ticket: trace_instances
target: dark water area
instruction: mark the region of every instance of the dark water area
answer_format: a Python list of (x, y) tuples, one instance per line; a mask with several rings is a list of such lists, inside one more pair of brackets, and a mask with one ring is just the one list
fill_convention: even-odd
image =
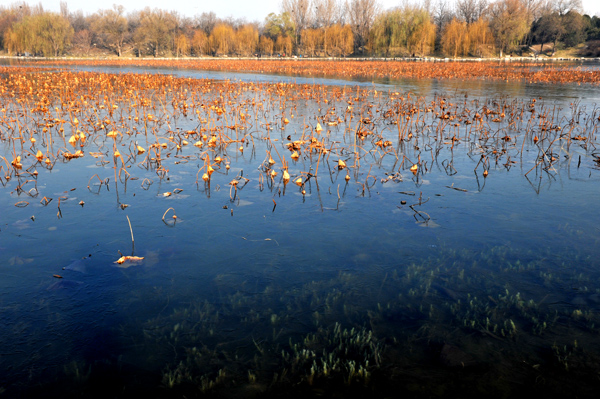
[[(35, 160), (35, 146), (23, 151), (22, 170), (10, 167), (20, 140), (13, 140), (19, 115), (9, 97), (2, 96), (0, 216), (0, 397), (302, 397), (506, 397), (518, 394), (591, 397), (597, 393), (600, 358), (600, 230), (599, 217), (600, 171), (598, 137), (600, 90), (592, 86), (488, 82), (425, 81), (371, 82), (157, 69), (151, 73), (213, 82), (214, 88), (203, 93), (190, 82), (187, 101), (197, 105), (186, 115), (155, 91), (142, 92), (155, 104), (144, 109), (159, 120), (146, 123), (164, 146), (162, 172), (145, 161), (155, 136), (142, 133), (144, 124), (126, 118), (137, 108), (110, 97), (124, 117), (115, 141), (106, 138), (107, 130), (90, 130), (82, 158), (55, 161), (52, 169)], [(85, 68), (85, 73), (147, 74), (147, 69)], [(212, 130), (239, 140), (208, 148)], [(208, 183), (202, 180), (208, 154), (215, 169)], [(236, 112), (218, 116), (208, 108), (213, 103)], [(109, 110), (89, 99), (101, 122)], [(48, 137), (31, 127), (39, 147)], [(288, 148), (298, 141), (299, 158), (294, 161)], [(245, 129), (226, 128), (243, 120), (248, 115)], [(461, 118), (451, 122), (442, 118), (446, 111)], [(408, 114), (415, 124), (399, 111), (415, 108), (422, 111)], [(114, 148), (125, 154), (123, 162), (113, 156)], [(136, 154), (133, 145), (145, 147), (147, 154)], [(283, 181), (285, 157), (290, 181)], [(116, 263), (123, 255), (142, 257)], [(76, 129), (65, 124), (66, 139)]]

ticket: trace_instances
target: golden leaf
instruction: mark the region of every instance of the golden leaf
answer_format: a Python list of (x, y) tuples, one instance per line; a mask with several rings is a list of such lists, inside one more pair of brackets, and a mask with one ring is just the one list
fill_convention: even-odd
[(77, 143), (78, 139), (76, 136), (72, 135), (68, 141), (73, 147), (75, 147)]

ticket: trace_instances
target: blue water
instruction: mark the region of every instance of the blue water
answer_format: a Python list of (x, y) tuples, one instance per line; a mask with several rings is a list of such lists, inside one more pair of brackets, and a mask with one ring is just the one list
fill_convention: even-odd
[[(250, 116), (251, 126), (236, 133), (246, 140), (211, 150), (194, 148), (195, 134), (179, 152), (171, 142), (163, 152), (164, 176), (143, 166), (144, 157), (131, 150), (134, 140), (148, 151), (154, 136), (139, 134), (117, 139), (117, 149), (131, 158), (128, 179), (115, 177), (112, 142), (103, 131), (89, 133), (83, 158), (57, 162), (51, 170), (35, 164), (34, 152), (23, 152), (23, 170), (0, 186), (0, 371), (0, 387), (10, 395), (36, 396), (45, 390), (75, 396), (159, 391), (162, 396), (214, 394), (225, 397), (224, 387), (234, 387), (231, 396), (274, 395), (292, 385), (298, 395), (371, 388), (376, 380), (378, 397), (398, 389), (424, 396), (438, 394), (427, 386), (428, 373), (439, 373), (438, 389), (447, 392), (464, 392), (470, 376), (453, 385), (456, 361), (492, 370), (483, 376), (472, 370), (482, 387), (507, 378), (497, 391), (505, 394), (524, 387), (540, 373), (566, 382), (575, 368), (582, 388), (590, 384), (597, 355), (600, 301), (597, 199), (600, 189), (600, 169), (596, 160), (599, 92), (596, 87), (495, 82), (407, 81), (389, 83), (156, 69), (151, 72), (195, 79), (215, 79), (213, 90), (193, 96), (196, 103), (210, 104), (222, 95)], [(504, 102), (526, 110), (531, 99), (537, 99), (536, 112), (554, 114), (554, 123), (589, 139), (551, 146), (558, 159), (547, 171), (534, 167), (542, 155), (521, 121), (520, 129), (510, 131), (504, 123), (485, 122), (491, 136), (501, 129), (513, 138), (507, 143), (467, 139), (469, 125), (449, 126), (434, 140), (440, 121), (428, 114), (422, 127), (412, 127), (416, 137), (399, 145), (397, 126), (381, 116), (409, 94), (419, 107), (444, 98), (452, 109), (476, 111)], [(155, 129), (162, 143), (172, 134), (183, 137), (185, 131), (231, 124), (198, 107), (202, 119), (214, 119), (208, 124), (197, 121), (192, 110), (184, 117), (167, 104), (164, 109), (176, 115)], [(320, 158), (317, 175), (298, 188), (294, 179), (316, 173), (318, 154), (303, 149), (297, 162), (283, 144), (309, 137), (311, 132), (333, 152)], [(207, 185), (201, 179), (204, 154), (225, 158)], [(375, 134), (355, 142), (353, 132), (368, 111), (375, 124), (364, 127)], [(29, 191), (37, 183), (23, 173), (34, 164), (39, 195), (32, 197), (15, 189), (20, 182)], [(11, 133), (2, 126), (2, 157), (13, 160)], [(343, 122), (315, 134), (316, 120), (329, 114)], [(125, 117), (120, 131), (144, 128), (127, 119), (128, 102), (117, 102)], [(324, 92), (320, 100), (293, 98), (315, 85)], [(88, 71), (112, 73), (148, 73), (134, 68), (84, 68)], [(277, 176), (270, 183), (264, 161), (270, 148)], [(391, 369), (410, 371), (422, 387), (413, 387)], [(154, 100), (153, 115), (163, 117), (157, 93), (150, 91), (140, 93)], [(374, 136), (390, 141), (399, 157), (376, 146)], [(284, 185), (279, 154), (285, 155), (292, 180)], [(294, 361), (294, 343), (315, 353)], [(122, 266), (115, 263), (124, 254), (145, 258)], [(478, 162), (483, 152), (490, 158), (487, 178)], [(327, 372), (322, 368), (327, 356), (342, 359)], [(351, 362), (368, 370), (371, 376), (351, 374)], [(519, 365), (524, 361), (539, 366), (524, 371), (501, 364)], [(274, 82), (294, 85), (281, 98)], [(423, 166), (415, 175), (408, 169), (420, 158)], [(492, 148), (508, 150), (495, 163)], [(535, 387), (550, 392), (557, 388), (548, 382)], [(260, 113), (250, 105), (251, 100), (265, 103)], [(104, 152), (105, 166), (89, 153)], [(344, 159), (349, 168), (337, 170), (337, 159)], [(355, 164), (354, 145), (359, 145), (360, 164)], [(369, 344), (361, 334), (362, 329), (375, 337)], [(228, 184), (243, 173), (239, 179), (237, 192)], [(45, 196), (53, 199), (46, 207), (39, 201)], [(29, 201), (28, 207), (15, 207), (17, 201)], [(341, 352), (331, 342), (351, 348)], [(344, 339), (336, 324), (349, 331)], [(461, 140), (450, 147), (452, 134)], [(291, 121), (282, 130), (282, 116)], [(200, 88), (190, 82), (190, 94)], [(393, 366), (384, 368), (378, 356)]]

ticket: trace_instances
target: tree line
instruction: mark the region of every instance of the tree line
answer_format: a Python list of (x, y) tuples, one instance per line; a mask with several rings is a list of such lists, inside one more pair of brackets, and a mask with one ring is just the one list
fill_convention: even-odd
[(400, 6), (384, 10), (376, 0), (282, 0), (279, 13), (271, 13), (261, 22), (249, 22), (243, 19), (220, 18), (210, 11), (191, 17), (176, 12), (147, 8), (126, 13), (123, 6), (117, 5), (86, 16), (82, 11), (70, 11), (66, 2), (61, 2), (60, 12), (46, 12), (41, 4), (32, 6), (25, 2), (0, 7), (0, 50), (9, 54), (25, 54), (51, 56), (73, 55), (88, 56), (104, 52), (120, 56), (124, 55), (164, 57), (286, 55), (313, 56), (376, 56), (389, 57), (443, 55), (449, 57), (475, 56), (480, 57), (519, 53), (537, 44), (543, 52), (545, 44), (551, 43), (552, 52), (561, 47), (573, 47), (588, 41), (590, 55), (598, 55), (600, 39), (600, 17), (583, 14), (581, 0), (428, 0), (412, 3), (406, 0)]

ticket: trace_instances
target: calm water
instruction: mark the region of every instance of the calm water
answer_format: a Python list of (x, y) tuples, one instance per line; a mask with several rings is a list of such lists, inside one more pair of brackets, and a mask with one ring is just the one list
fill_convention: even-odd
[[(501, 396), (526, 391), (555, 395), (575, 392), (588, 397), (595, 391), (600, 350), (600, 229), (598, 213), (600, 178), (597, 144), (600, 92), (597, 87), (494, 82), (401, 81), (384, 83), (186, 71), (152, 70), (151, 74), (172, 74), (178, 78), (215, 79), (214, 89), (196, 95), (197, 83), (189, 83), (188, 102), (196, 102), (199, 113), (182, 114), (152, 89), (142, 92), (158, 106), (151, 111), (160, 121), (150, 124), (165, 147), (161, 174), (131, 150), (134, 142), (148, 150), (155, 137), (139, 133), (144, 125), (127, 119), (127, 102), (116, 102), (123, 117), (116, 148), (126, 155), (129, 177), (115, 178), (113, 147), (104, 130), (90, 132), (82, 158), (56, 162), (51, 169), (38, 164), (27, 142), (20, 175), (1, 182), (0, 201), (0, 391), (7, 396), (129, 397), (136, 394), (165, 397), (213, 395), (219, 397), (346, 395)], [(487, 109), (508, 114), (500, 123), (486, 119), (487, 137), (473, 131), (473, 125), (454, 126), (422, 110), (422, 125), (410, 125), (415, 138), (400, 140), (396, 114), (383, 114), (410, 105), (424, 109), (445, 100), (445, 110), (473, 117)], [(232, 125), (207, 109), (222, 97), (230, 100), (224, 107), (249, 115), (246, 130), (222, 130), (246, 141), (209, 149), (192, 146), (200, 137), (195, 133), (177, 150), (186, 132)], [(2, 176), (10, 171), (14, 148), (10, 109), (2, 113)], [(284, 144), (309, 140), (311, 135), (325, 142), (330, 156), (310, 152), (305, 142), (296, 162)], [(205, 154), (225, 159), (206, 185), (201, 178)], [(142, 73), (146, 70), (89, 67), (88, 72)], [(123, 254), (144, 257), (140, 262), (115, 263)], [(524, 110), (524, 116), (509, 126), (509, 110)], [(563, 130), (547, 132), (539, 125), (545, 118)], [(284, 185), (281, 155), (285, 155), (291, 180)], [(353, 138), (359, 124), (366, 135), (363, 140)], [(378, 138), (392, 142), (390, 148), (376, 145)], [(529, 117), (532, 98), (535, 102), (536, 118)], [(342, 158), (349, 167), (339, 171), (337, 160)], [(587, 140), (559, 139), (565, 133)], [(54, 154), (65, 149), (61, 142), (52, 149)], [(557, 158), (544, 170), (544, 158)], [(32, 127), (39, 142), (46, 136)], [(269, 169), (267, 150), (276, 162)], [(98, 120), (108, 111), (97, 107)], [(326, 130), (316, 134), (317, 121)], [(316, 89), (321, 95), (301, 96)], [(420, 159), (418, 172), (409, 170)], [(303, 188), (293, 183), (302, 176)], [(67, 140), (72, 129), (64, 125)], [(478, 163), (484, 153), (488, 164)]]

